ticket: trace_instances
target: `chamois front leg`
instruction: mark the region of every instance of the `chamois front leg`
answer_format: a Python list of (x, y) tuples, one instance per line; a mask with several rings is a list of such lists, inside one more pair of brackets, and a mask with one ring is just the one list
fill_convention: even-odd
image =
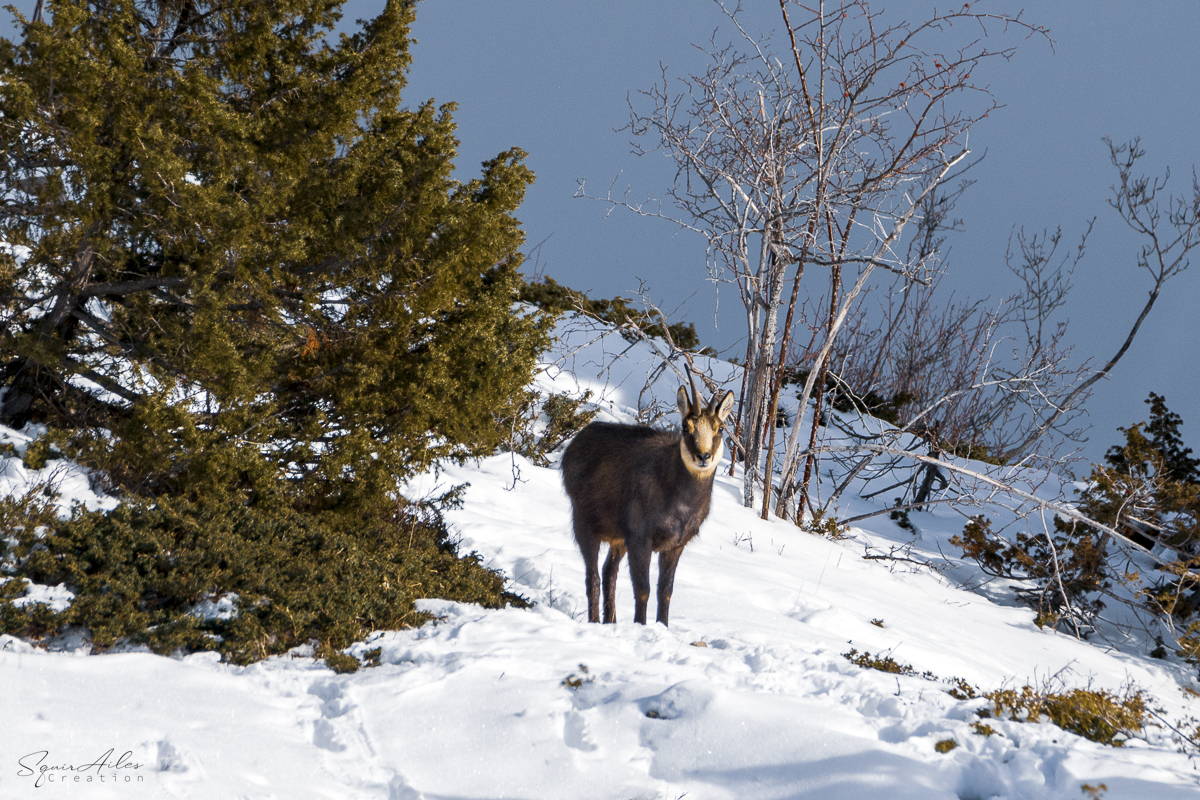
[(656, 621), (668, 626), (669, 607), (673, 589), (673, 583), (677, 565), (683, 550), (682, 546), (670, 550), (660, 551), (659, 556), (659, 569), (657, 593), (657, 614)]
[(652, 552), (648, 541), (636, 545), (629, 543), (628, 548), (629, 564), (635, 599), (635, 607), (634, 622), (642, 624), (646, 623), (647, 610), (650, 591), (650, 580), (649, 575)]
[(626, 552), (625, 545), (616, 542), (610, 544), (603, 570), (604, 623), (616, 623), (616, 586), (620, 563)]
[(600, 576), (598, 566), (599, 547), (600, 543), (598, 537), (591, 537), (584, 541), (578, 542), (585, 562), (585, 581), (588, 603), (588, 622), (600, 623)]

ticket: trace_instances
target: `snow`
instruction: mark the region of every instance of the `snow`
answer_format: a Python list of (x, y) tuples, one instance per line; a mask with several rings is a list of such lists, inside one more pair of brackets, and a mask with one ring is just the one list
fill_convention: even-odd
[(22, 497), (43, 487), (53, 488), (53, 505), (60, 517), (67, 517), (73, 505), (81, 505), (90, 510), (110, 510), (118, 504), (117, 500), (92, 490), (92, 472), (69, 460), (51, 457), (41, 469), (29, 469), (22, 460), (30, 443), (47, 432), (44, 426), (30, 424), (20, 432), (0, 425), (0, 448), (10, 447), (16, 457), (0, 457), (0, 496)]
[(0, 585), (12, 580), (20, 580), (26, 584), (23, 595), (13, 601), (13, 605), (19, 608), (33, 604), (42, 604), (48, 606), (53, 612), (60, 612), (68, 608), (75, 595), (63, 583), (53, 587), (36, 584), (24, 578), (17, 579), (4, 577), (0, 577)]
[[(377, 648), (379, 665), (338, 676), (304, 648), (245, 668), (219, 663), (211, 653), (171, 659), (139, 651), (88, 657), (86, 644), (49, 651), (0, 636), (0, 798), (30, 797), (38, 780), (56, 797), (457, 799), (461, 798), (706, 800), (774, 798), (1078, 800), (1084, 784), (1105, 785), (1104, 800), (1200, 798), (1200, 773), (1161, 727), (1119, 749), (1093, 743), (1048, 724), (987, 719), (996, 734), (981, 736), (970, 727), (986, 700), (957, 700), (946, 691), (957, 677), (985, 690), (1028, 685), (1145, 690), (1172, 723), (1196, 715), (1194, 667), (1035, 627), (1030, 609), (1012, 604), (995, 586), (978, 593), (973, 567), (955, 562), (944, 542), (962, 527), (962, 517), (947, 509), (912, 515), (920, 533), (901, 530), (884, 515), (865, 520), (847, 539), (831, 541), (740, 506), (741, 481), (719, 472), (711, 517), (681, 558), (671, 608), (671, 627), (634, 625), (627, 567), (619, 580), (617, 625), (587, 625), (582, 562), (571, 535), (569, 506), (557, 471), (505, 454), (422, 476), (404, 488), (414, 498), (469, 482), (462, 507), (447, 516), (464, 552), (476, 551), (536, 606), (492, 610), (440, 600), (420, 601), (438, 620), (419, 629), (379, 632), (347, 651), (362, 658)], [(640, 390), (655, 361), (649, 348), (613, 336), (588, 344), (564, 327), (558, 356), (535, 383), (542, 391), (592, 392), (604, 418), (629, 421), (638, 408), (669, 410), (679, 379), (667, 370), (648, 393)], [(842, 655), (851, 649), (890, 656), (930, 676), (890, 674), (855, 666)], [(902, 544), (919, 560), (950, 559), (944, 571), (862, 556)], [(237, 597), (215, 597), (195, 613), (235, 613)], [(25, 602), (69, 602), (69, 595), (39, 587)], [(96, 503), (84, 481), (61, 490), (63, 498)], [(706, 362), (732, 389), (738, 375), (732, 366)], [(838, 511), (843, 518), (874, 507), (857, 499)], [(944, 755), (933, 747), (948, 738), (958, 746)], [(1, 474), (19, 475), (11, 458)]]
[(209, 620), (214, 619), (223, 620), (235, 618), (238, 614), (238, 604), (240, 599), (237, 593), (227, 593), (219, 596), (206, 598), (196, 605), (189, 611), (190, 615), (203, 620)]

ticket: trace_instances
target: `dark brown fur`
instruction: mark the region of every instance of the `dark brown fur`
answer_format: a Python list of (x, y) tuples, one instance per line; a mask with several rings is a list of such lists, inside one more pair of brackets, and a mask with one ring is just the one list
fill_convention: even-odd
[[(657, 597), (657, 621), (666, 625), (676, 566), (684, 547), (696, 534), (708, 514), (716, 462), (720, 460), (722, 423), (732, 406), (732, 392), (703, 408), (693, 383), (694, 404), (689, 404), (685, 388), (680, 389), (679, 400), (683, 421), (683, 434), (659, 431), (643, 426), (593, 423), (584, 428), (567, 449), (562, 460), (563, 481), (572, 502), (575, 537), (585, 560), (589, 622), (599, 622), (600, 573), (597, 566), (601, 542), (610, 545), (603, 570), (604, 623), (615, 622), (615, 590), (620, 561), (628, 551), (635, 601), (635, 622), (645, 624), (650, 586), (649, 570), (652, 553), (659, 552), (659, 575)], [(685, 464), (684, 447), (692, 466)]]

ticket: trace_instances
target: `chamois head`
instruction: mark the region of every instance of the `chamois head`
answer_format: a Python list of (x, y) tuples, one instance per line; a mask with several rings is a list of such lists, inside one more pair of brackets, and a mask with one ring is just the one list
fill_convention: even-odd
[(726, 391), (722, 398), (715, 393), (710, 403), (704, 406), (693, 375), (689, 372), (693, 398), (689, 399), (686, 388), (682, 386), (678, 389), (677, 401), (682, 420), (683, 435), (680, 444), (681, 456), (686, 467), (696, 478), (707, 478), (714, 473), (723, 451), (722, 427), (732, 409), (734, 398), (733, 391)]

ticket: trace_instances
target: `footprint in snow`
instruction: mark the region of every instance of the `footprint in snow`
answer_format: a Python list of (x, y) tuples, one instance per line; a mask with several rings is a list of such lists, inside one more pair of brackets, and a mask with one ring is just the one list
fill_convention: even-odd
[(155, 768), (161, 772), (169, 772), (178, 774), (188, 772), (189, 768), (188, 759), (169, 740), (161, 740), (156, 743), (156, 752)]
[(344, 691), (338, 682), (326, 680), (316, 682), (308, 688), (309, 693), (321, 699), (320, 709), (321, 715), (313, 723), (313, 743), (318, 747), (333, 753), (341, 753), (349, 749), (348, 741), (365, 738), (358, 724), (357, 715), (350, 712), (357, 710), (356, 705), (345, 697)]
[(585, 752), (592, 752), (597, 750), (597, 745), (594, 741), (586, 718), (579, 711), (571, 710), (565, 715), (563, 736), (565, 744), (569, 747)]
[(645, 716), (651, 719), (673, 720), (681, 717), (698, 715), (710, 705), (717, 694), (712, 687), (703, 682), (689, 680), (674, 685), (658, 695), (645, 698), (638, 703)]

